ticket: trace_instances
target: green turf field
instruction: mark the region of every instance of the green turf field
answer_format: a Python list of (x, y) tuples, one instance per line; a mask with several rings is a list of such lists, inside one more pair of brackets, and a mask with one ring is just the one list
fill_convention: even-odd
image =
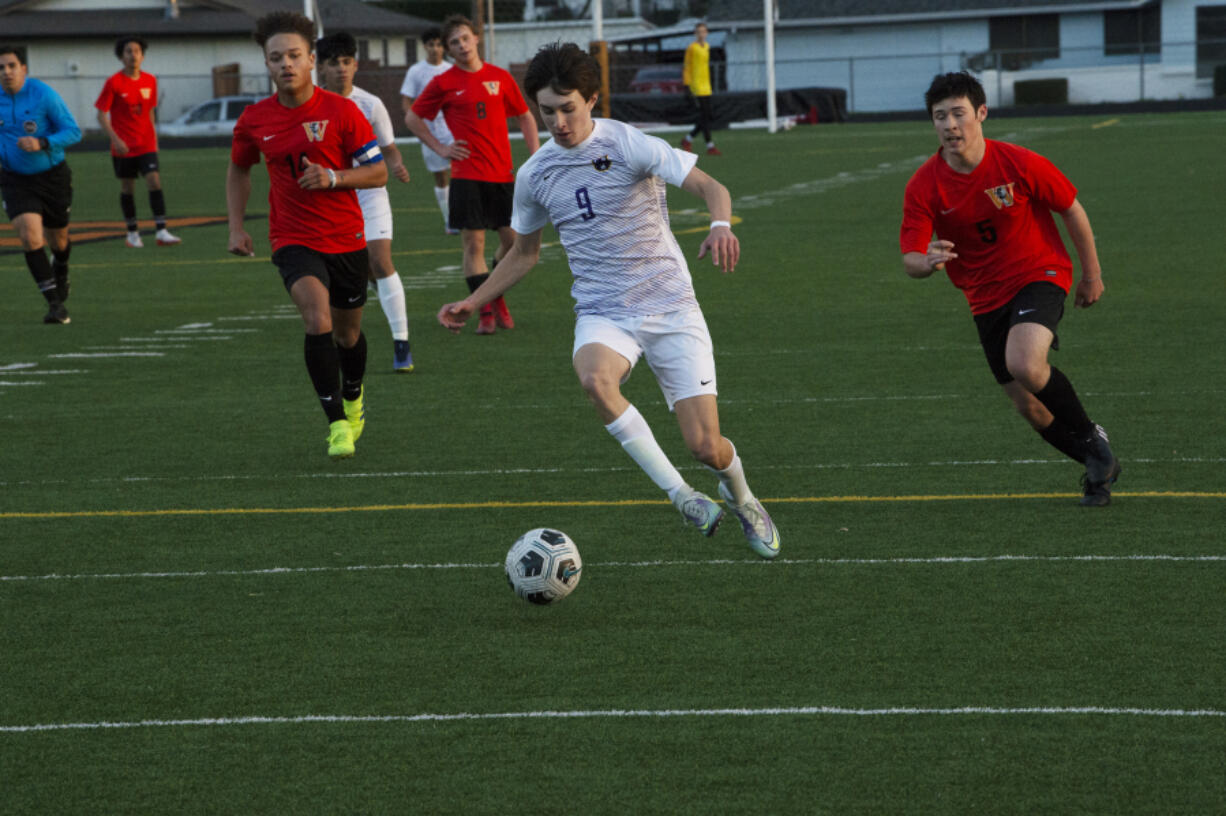
[[(0, 257), (0, 811), (7, 813), (1226, 813), (1226, 429), (1221, 258), (1222, 112), (1204, 114), (988, 120), (985, 133), (1042, 151), (1072, 178), (1095, 228), (1108, 290), (1100, 305), (1066, 313), (1055, 361), (1070, 377), (1125, 464), (1111, 508), (1079, 508), (1078, 470), (1027, 429), (990, 377), (963, 297), (941, 277), (915, 282), (902, 273), (897, 242), (903, 184), (937, 143), (924, 123), (856, 124), (720, 134), (724, 157), (699, 162), (731, 189), (744, 257), (730, 278), (694, 261), (694, 280), (716, 343), (722, 424), (782, 534), (783, 556), (758, 562), (731, 519), (712, 540), (692, 532), (601, 427), (571, 373), (569, 274), (558, 246), (507, 298), (519, 326), (492, 337), (448, 334), (432, 318), (440, 304), (463, 296), (458, 239), (445, 236), (416, 146), (405, 150), (415, 181), (392, 187), (398, 267), (407, 287), (416, 372), (392, 375), (390, 334), (376, 299), (368, 306), (368, 422), (354, 459), (332, 464), (325, 455), (326, 424), (302, 364), (302, 327), (268, 259), (265, 221), (251, 221), (260, 258), (228, 257), (225, 225), (180, 227), (181, 247), (130, 250), (113, 238), (75, 246), (70, 326), (51, 327), (19, 253)], [(558, 607), (530, 608), (507, 590), (500, 562), (519, 533), (546, 524), (569, 532), (585, 557), (582, 586)], [(225, 151), (165, 151), (162, 173), (172, 216), (224, 216)], [(118, 220), (117, 191), (105, 153), (73, 153), (76, 222)], [(691, 462), (648, 369), (642, 366), (625, 389), (694, 486), (714, 492), (715, 479)], [(700, 201), (670, 190), (674, 228), (692, 258), (708, 222)], [(257, 167), (251, 212), (265, 213), (266, 179)]]

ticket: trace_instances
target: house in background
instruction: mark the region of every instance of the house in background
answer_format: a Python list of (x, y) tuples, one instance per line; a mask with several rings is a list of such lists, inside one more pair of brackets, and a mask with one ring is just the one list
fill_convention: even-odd
[[(987, 89), (989, 105), (1014, 105), (1014, 82), (1038, 79), (1067, 80), (1067, 101), (1074, 103), (1211, 97), (1213, 66), (1226, 63), (1226, 0), (873, 0), (776, 0), (775, 44), (777, 88), (822, 86), (845, 88), (850, 112), (913, 110), (922, 107), (922, 94), (934, 74), (968, 68), (979, 77)], [(762, 4), (743, 0), (710, 0), (708, 19), (711, 28), (725, 31), (726, 73), (729, 91), (765, 88)]]
[[(273, 0), (0, 0), (0, 41), (27, 46), (30, 75), (48, 82), (62, 95), (82, 129), (97, 129), (93, 104), (106, 78), (122, 67), (113, 52), (115, 40), (122, 35), (138, 34), (150, 42), (145, 68), (158, 77), (162, 97), (158, 120), (167, 122), (198, 103), (222, 95), (242, 93), (267, 94), (270, 88), (262, 56), (252, 37), (256, 19), (275, 10), (301, 11), (304, 4)], [(382, 97), (393, 114), (400, 110), (398, 91), (406, 66), (418, 60), (418, 35), (434, 23), (353, 0), (319, 0), (320, 16), (325, 32), (344, 29), (356, 35), (363, 68), (380, 66), (396, 70), (374, 72), (362, 86)]]

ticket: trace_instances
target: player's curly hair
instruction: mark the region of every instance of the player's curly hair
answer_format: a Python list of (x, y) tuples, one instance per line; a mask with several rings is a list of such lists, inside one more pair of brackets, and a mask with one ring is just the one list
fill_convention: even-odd
[(476, 28), (473, 22), (465, 16), (458, 14), (454, 14), (446, 17), (441, 24), (441, 36), (444, 46), (446, 46), (452, 32), (456, 29), (462, 27), (467, 27), (475, 36), (479, 36)]
[(140, 46), (143, 53), (148, 51), (148, 43), (140, 36), (130, 35), (119, 38), (115, 43), (114, 52), (117, 58), (122, 60), (125, 47), (129, 42), (134, 42)]
[(262, 49), (270, 38), (278, 34), (287, 33), (299, 34), (305, 41), (313, 52), (315, 41), (316, 28), (314, 22), (301, 13), (297, 12), (273, 12), (258, 19), (253, 37), (256, 42)]
[(329, 34), (317, 40), (315, 46), (316, 56), (320, 63), (325, 63), (331, 59), (345, 56), (356, 57), (357, 51), (357, 44), (353, 35), (347, 32), (342, 31)]
[(431, 27), (422, 32), (420, 39), (423, 45), (427, 44), (434, 40), (443, 41), (442, 31), (437, 27)]
[(541, 47), (530, 62), (525, 73), (524, 86), (529, 99), (536, 101), (536, 94), (546, 86), (562, 96), (577, 90), (584, 100), (588, 100), (601, 89), (601, 71), (599, 63), (591, 55), (574, 43), (554, 42)]
[(925, 95), (925, 101), (929, 117), (931, 117), (934, 105), (945, 99), (963, 97), (967, 98), (975, 110), (986, 104), (986, 95), (982, 84), (973, 76), (965, 71), (941, 74), (934, 77)]

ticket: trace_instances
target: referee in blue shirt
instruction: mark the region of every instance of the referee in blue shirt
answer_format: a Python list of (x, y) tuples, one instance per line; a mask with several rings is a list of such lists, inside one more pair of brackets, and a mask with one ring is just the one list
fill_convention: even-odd
[[(70, 249), (68, 226), (72, 194), (71, 173), (65, 160), (64, 148), (81, 140), (81, 131), (62, 99), (52, 88), (37, 79), (29, 79), (24, 47), (0, 44), (0, 193), (6, 212), (19, 236), (31, 274), (50, 307), (43, 323), (66, 324), (70, 322), (64, 302), (69, 294), (68, 263)], [(48, 260), (45, 247), (50, 244), (52, 260)]]

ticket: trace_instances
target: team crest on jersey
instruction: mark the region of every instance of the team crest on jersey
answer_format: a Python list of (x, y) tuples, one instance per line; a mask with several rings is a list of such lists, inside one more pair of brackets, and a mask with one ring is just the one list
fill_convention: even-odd
[(147, 100), (151, 98), (152, 94), (152, 88), (140, 87), (140, 92), (142, 99)]
[(1013, 192), (1014, 182), (1003, 185), (999, 185), (995, 187), (984, 190), (984, 192), (992, 201), (997, 209), (1013, 206), (1015, 202)]
[(500, 81), (486, 81), (482, 83), (490, 95), (499, 95)]
[(329, 120), (324, 120), (320, 121), (314, 121), (302, 123), (307, 135), (308, 141), (314, 142), (323, 140), (326, 127), (328, 124)]
[(592, 164), (597, 171), (604, 172), (611, 168), (612, 160), (606, 155), (592, 161)]

